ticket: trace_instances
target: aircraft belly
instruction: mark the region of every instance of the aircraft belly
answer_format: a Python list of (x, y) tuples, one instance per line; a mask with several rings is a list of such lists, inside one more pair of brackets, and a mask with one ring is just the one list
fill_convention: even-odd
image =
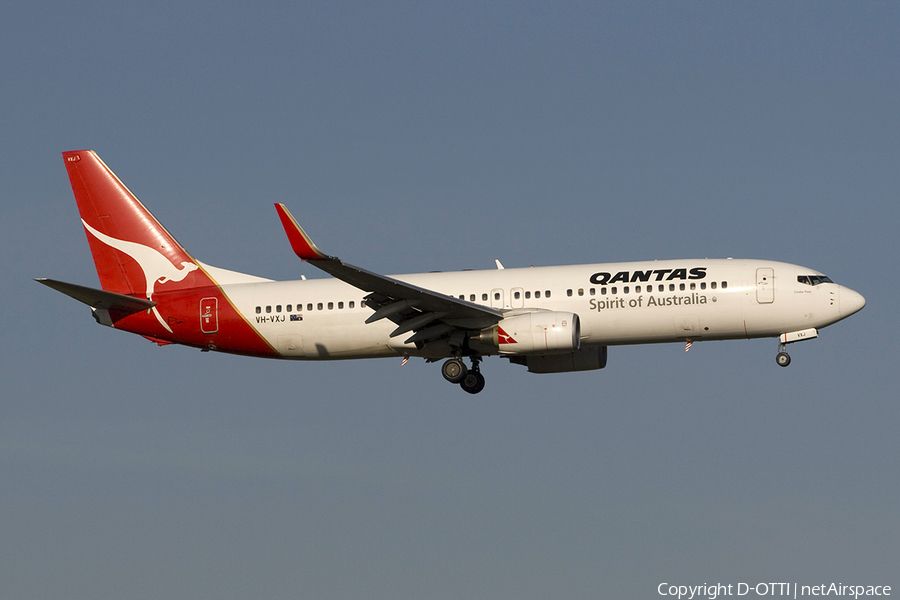
[(361, 327), (351, 333), (340, 327), (306, 327), (290, 333), (276, 332), (265, 336), (276, 347), (283, 358), (313, 360), (323, 360), (353, 358), (366, 358), (397, 355), (386, 344), (387, 336), (381, 337), (369, 334)]
[(268, 331), (264, 327), (261, 332), (267, 340), (275, 346), (283, 358), (306, 360), (324, 360), (358, 358), (371, 358), (387, 356), (396, 356), (397, 352), (388, 346), (388, 337), (384, 327), (359, 323), (350, 325), (343, 323), (312, 325), (301, 323), (283, 323)]

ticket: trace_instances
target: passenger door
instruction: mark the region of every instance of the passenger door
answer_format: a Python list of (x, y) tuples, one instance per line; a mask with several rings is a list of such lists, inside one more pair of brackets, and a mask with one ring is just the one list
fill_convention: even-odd
[(758, 268), (756, 277), (757, 281), (756, 286), (757, 298), (757, 302), (761, 304), (769, 303), (773, 303), (775, 298), (775, 281), (773, 268)]
[(217, 298), (213, 297), (201, 299), (200, 306), (200, 310), (201, 332), (205, 334), (212, 334), (217, 333), (218, 329), (217, 310)]

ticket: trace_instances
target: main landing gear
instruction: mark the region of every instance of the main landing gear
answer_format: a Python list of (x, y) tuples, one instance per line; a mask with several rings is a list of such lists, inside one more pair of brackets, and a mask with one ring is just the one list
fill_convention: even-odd
[(451, 383), (458, 383), (463, 390), (471, 394), (476, 394), (483, 390), (485, 386), (485, 378), (480, 372), (480, 368), (479, 364), (482, 358), (472, 356), (472, 368), (468, 369), (460, 358), (453, 358), (448, 360), (443, 364), (441, 369), (443, 377)]
[(779, 366), (783, 367), (787, 367), (791, 362), (791, 358), (789, 354), (785, 351), (786, 343), (779, 343), (779, 351), (776, 356), (776, 362)]

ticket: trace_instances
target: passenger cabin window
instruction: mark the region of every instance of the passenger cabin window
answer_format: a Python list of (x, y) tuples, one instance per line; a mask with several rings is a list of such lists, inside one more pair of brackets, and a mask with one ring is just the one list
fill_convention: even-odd
[(567, 296), (569, 296), (569, 297), (573, 296), (573, 291), (572, 289), (568, 289), (567, 292)]
[(276, 305), (276, 313), (280, 313), (282, 310), (282, 305)]
[(624, 286), (623, 291), (624, 294), (628, 294), (630, 289), (629, 286)]
[(355, 308), (355, 303), (354, 301), (350, 301), (348, 305), (348, 308), (352, 309)]
[(257, 306), (255, 309), (255, 311), (258, 315), (259, 314), (263, 311), (261, 311), (261, 306)]
[(728, 284), (726, 283), (728, 282), (721, 282), (721, 287), (722, 289), (726, 289)]
[(487, 293), (483, 293), (482, 296), (482, 301), (487, 301), (488, 299), (488, 295)]
[(500, 294), (501, 293), (497, 292), (495, 293), (494, 294), (494, 299), (496, 300), (500, 300)]
[(470, 294), (469, 299), (470, 302), (475, 302), (476, 298), (475, 294)]
[(313, 305), (312, 303), (308, 303), (307, 306), (307, 311), (312, 311), (313, 309)]
[(716, 289), (717, 287), (717, 283), (715, 282), (711, 282), (710, 285), (711, 289)]
[(266, 313), (271, 313), (272, 311), (272, 307), (273, 306), (269, 305), (267, 306), (266, 307)]
[(291, 311), (292, 313), (292, 308), (293, 308), (291, 304), (288, 304), (286, 307), (286, 312), (290, 313)]
[(517, 292), (514, 292), (514, 298), (518, 300), (521, 296), (521, 294), (519, 291), (515, 291)]
[(332, 302), (328, 302), (328, 310), (333, 310), (334, 306), (334, 303)]
[(535, 298), (539, 298), (541, 297), (541, 293), (540, 291), (536, 291), (535, 294)]
[(317, 309), (319, 310), (323, 310), (323, 303), (317, 303)]
[(343, 309), (344, 307), (344, 302), (338, 302), (338, 309)]
[(530, 299), (531, 297), (531, 293), (530, 291), (526, 291), (525, 293), (525, 297), (526, 299)]
[(581, 288), (579, 289), (578, 290), (578, 296), (583, 296), (584, 294), (584, 290), (585, 289)]
[(545, 292), (545, 298), (550, 298), (551, 294), (552, 293), (548, 290), (546, 291)]

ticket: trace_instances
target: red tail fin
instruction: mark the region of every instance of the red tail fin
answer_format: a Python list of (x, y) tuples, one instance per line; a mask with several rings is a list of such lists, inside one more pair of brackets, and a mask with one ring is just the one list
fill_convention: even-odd
[(64, 160), (103, 290), (112, 292), (145, 296), (151, 300), (156, 286), (170, 282), (176, 282), (165, 287), (167, 291), (191, 286), (193, 277), (188, 276), (199, 268), (196, 262), (177, 242), (92, 150), (63, 152)]

